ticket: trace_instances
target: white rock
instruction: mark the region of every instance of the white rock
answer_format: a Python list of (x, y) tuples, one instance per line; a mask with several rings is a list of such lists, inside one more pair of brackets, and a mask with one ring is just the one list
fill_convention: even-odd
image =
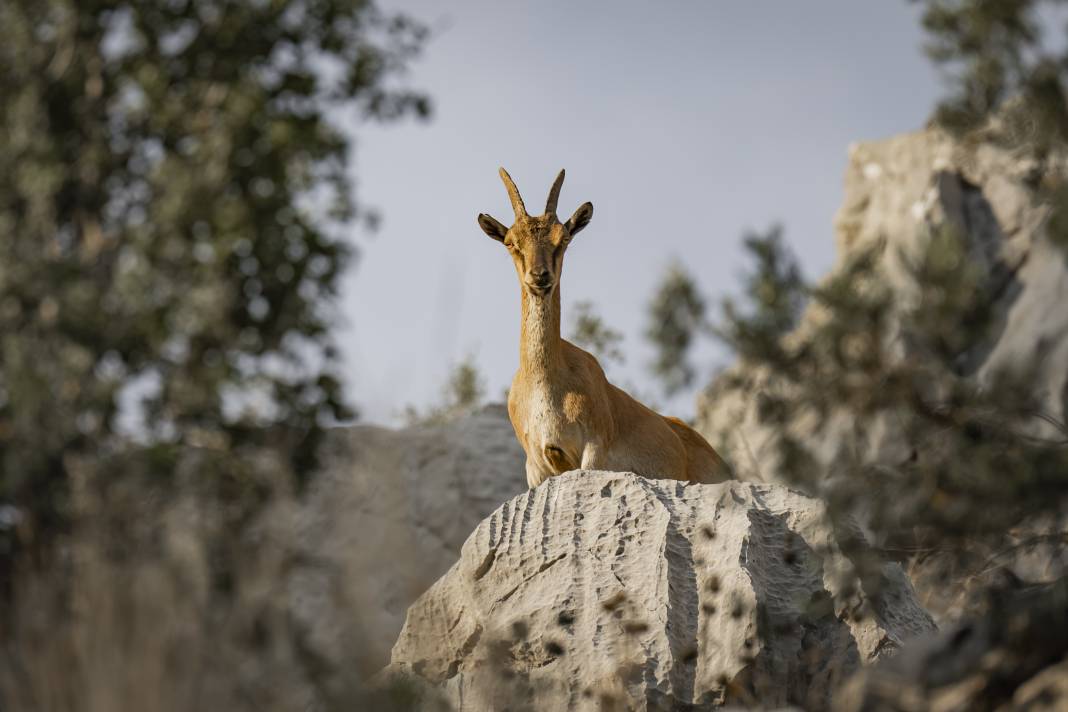
[[(987, 293), (996, 295), (995, 312), (1006, 316), (990, 342), (972, 344), (954, 367), (983, 379), (1039, 357), (1040, 369), (1031, 379), (1045, 413), (1062, 422), (1068, 419), (1068, 309), (1063, 309), (1068, 282), (1068, 260), (1045, 237), (1045, 221), (1050, 210), (1034, 187), (1036, 173), (1068, 175), (1064, 156), (1049, 155), (1044, 166), (1036, 167), (1033, 159), (990, 144), (960, 144), (938, 129), (927, 130), (863, 144), (850, 151), (843, 204), (835, 216), (838, 250), (837, 270), (858, 251), (886, 241), (877, 259), (878, 274), (894, 291), (896, 309), (917, 305), (918, 287), (901, 257), (921, 254), (931, 235), (944, 226), (952, 226), (966, 241), (969, 266), (979, 271)], [(777, 428), (764, 425), (757, 416), (760, 392), (777, 388), (768, 372), (740, 363), (718, 376), (699, 398), (695, 427), (719, 448), (742, 479), (785, 482), (778, 459)], [(787, 424), (787, 431), (813, 449), (829, 470), (844, 446), (856, 455), (851, 439), (856, 422), (849, 414), (825, 420), (800, 417)], [(895, 417), (870, 427), (881, 435), (866, 444), (861, 458), (873, 464), (899, 464), (909, 457), (909, 447)], [(932, 359), (922, 347), (900, 337), (893, 318), (886, 340), (899, 359)], [(827, 315), (816, 305), (808, 309), (790, 342), (799, 343)], [(1034, 436), (1058, 437), (1053, 427), (1036, 419)], [(871, 165), (885, 166), (881, 181), (868, 180)]]
[[(882, 335), (891, 358), (949, 370), (984, 386), (995, 376), (1022, 375), (1031, 388), (1030, 395), (1050, 421), (1038, 418), (1027, 424), (1030, 435), (1055, 441), (1064, 437), (1054, 422), (1068, 419), (1068, 270), (1064, 250), (1052, 244), (1046, 234), (1049, 205), (1037, 187), (1044, 177), (1063, 181), (1068, 172), (1065, 153), (1049, 153), (1040, 158), (1015, 152), (995, 143), (959, 142), (936, 128), (852, 147), (846, 172), (844, 201), (835, 218), (839, 262), (829, 279), (857, 252), (883, 243), (875, 259), (878, 278), (892, 289), (894, 310)], [(918, 454), (907, 433), (910, 419), (897, 412), (882, 412), (861, 423), (844, 407), (823, 417), (803, 412), (781, 424), (767, 424), (759, 416), (763, 393), (781, 393), (786, 387), (764, 368), (740, 363), (718, 376), (699, 398), (695, 426), (731, 463), (740, 479), (783, 483), (789, 480), (780, 460), (782, 431), (808, 448), (828, 478), (843, 470), (842, 461), (895, 468)], [(994, 328), (965, 347), (952, 365), (935, 358), (927, 346), (902, 336), (900, 313), (918, 305), (919, 289), (902, 256), (921, 254), (931, 237), (948, 226), (965, 240), (967, 267), (978, 274), (983, 291), (993, 297)], [(799, 347), (827, 315), (819, 305), (810, 306), (786, 342)], [(942, 601), (944, 582), (921, 586), (925, 603), (938, 615), (956, 616), (958, 604)], [(1047, 565), (1034, 566), (1018, 557), (1007, 564), (1026, 581), (1044, 577)], [(886, 167), (879, 181), (867, 180), (873, 163)]]
[(385, 676), (411, 674), (440, 691), (457, 712), (521, 708), (536, 700), (533, 709), (605, 709), (609, 699), (633, 710), (675, 709), (678, 702), (704, 705), (740, 704), (824, 706), (834, 685), (859, 666), (894, 651), (905, 639), (934, 628), (898, 565), (888, 564), (865, 581), (881, 581), (881, 596), (871, 596), (832, 536), (822, 503), (780, 486), (730, 482), (708, 486), (649, 480), (627, 473), (574, 471), (512, 499), (479, 524), (464, 545), (458, 562), (411, 607)]

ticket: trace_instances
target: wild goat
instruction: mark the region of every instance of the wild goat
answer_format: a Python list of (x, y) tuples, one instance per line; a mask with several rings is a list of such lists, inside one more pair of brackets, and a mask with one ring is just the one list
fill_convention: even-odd
[(508, 192), (516, 219), (511, 229), (487, 214), (477, 216), (482, 231), (509, 249), (521, 286), (521, 322), (520, 363), (509, 392), (508, 411), (515, 433), (526, 454), (526, 477), (532, 489), (550, 477), (577, 468), (629, 471), (646, 477), (698, 482), (718, 482), (730, 478), (730, 469), (704, 438), (678, 418), (661, 416), (608, 382), (595, 357), (560, 337), (561, 300), (559, 287), (564, 254), (572, 239), (590, 222), (594, 206), (584, 202), (567, 221), (561, 224), (555, 212), (565, 173), (561, 170), (550, 190), (543, 215), (530, 216), (512, 179), (502, 167), (499, 172)]

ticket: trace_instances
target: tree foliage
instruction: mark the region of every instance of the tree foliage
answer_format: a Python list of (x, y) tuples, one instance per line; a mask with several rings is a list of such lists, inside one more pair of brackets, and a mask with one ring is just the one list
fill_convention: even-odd
[(767, 359), (769, 351), (779, 348), (780, 338), (796, 325), (806, 299), (806, 286), (796, 259), (785, 244), (781, 226), (773, 226), (764, 233), (752, 232), (743, 236), (743, 246), (755, 263), (753, 271), (743, 277), (741, 299), (727, 297), (722, 304), (726, 319), (716, 326), (706, 316), (706, 300), (695, 278), (677, 262), (669, 267), (649, 304), (648, 323), (645, 335), (657, 353), (650, 370), (660, 382), (665, 394), (670, 396), (694, 384), (696, 371), (690, 359), (691, 348), (703, 336), (715, 335), (729, 343), (742, 358), (752, 351)]
[(992, 116), (1000, 113), (1017, 137), (1039, 145), (1068, 138), (1068, 107), (1065, 102), (1065, 80), (1068, 76), (1068, 47), (1048, 42), (1046, 17), (1065, 4), (1061, 0), (924, 0), (922, 23), (928, 38), (926, 47), (929, 57), (946, 71), (949, 94), (937, 107), (936, 118), (941, 124), (961, 133), (983, 127)]
[[(920, 225), (908, 251), (881, 241), (851, 251), (829, 279), (811, 285), (804, 279), (778, 228), (743, 238), (753, 266), (743, 279), (741, 298), (728, 299), (711, 330), (737, 353), (744, 368), (730, 371), (716, 385), (736, 385), (754, 401), (757, 418), (778, 449), (776, 472), (794, 485), (826, 498), (840, 523), (857, 516), (887, 555), (952, 576), (944, 584), (962, 589), (969, 576), (989, 575), (1020, 552), (1047, 546), (1051, 576), (1065, 573), (1058, 567), (1064, 547), (1063, 521), (1068, 514), (1068, 431), (1055, 415), (1044, 410), (1029, 376), (1040, 371), (1036, 362), (976, 379), (971, 364), (1000, 327), (996, 276), (986, 280), (976, 265), (965, 227)], [(922, 15), (932, 58), (946, 69), (950, 91), (934, 118), (970, 148), (989, 141), (1045, 168), (1029, 183), (1050, 211), (1041, 239), (1068, 246), (1064, 178), (1050, 152), (1064, 152), (1066, 103), (1063, 88), (1068, 55), (1043, 43), (1043, 13), (1059, 3), (931, 0)], [(669, 384), (685, 384), (693, 370), (684, 357), (701, 328), (691, 305), (698, 286), (674, 274), (654, 299), (653, 312), (666, 329), (648, 331), (660, 355), (657, 372), (671, 374)], [(882, 451), (874, 442), (890, 431), (905, 450)]]
[[(991, 327), (990, 297), (970, 270), (959, 268), (967, 261), (963, 239), (951, 230), (941, 230), (933, 235), (920, 255), (901, 257), (920, 293), (906, 302), (888, 286), (879, 257), (889, 248), (882, 243), (856, 254), (828, 281), (808, 288), (818, 317), (811, 319), (803, 333), (769, 343), (766, 319), (758, 308), (745, 315), (727, 308), (719, 331), (737, 351), (774, 374), (774, 385), (760, 392), (760, 419), (779, 428), (780, 472), (805, 489), (826, 495), (844, 514), (864, 509), (868, 523), (883, 541), (893, 541), (905, 532), (922, 532), (946, 549), (983, 540), (993, 549), (1006, 544), (1011, 528), (1030, 518), (1061, 513), (1068, 480), (1068, 453), (1061, 438), (1037, 438), (1032, 427), (1042, 414), (1029, 387), (1010, 374), (996, 374), (981, 386), (959, 368), (961, 354), (979, 342), (976, 335)], [(875, 456), (866, 445), (872, 429), (887, 427), (899, 428), (911, 450), (895, 462)], [(811, 434), (833, 429), (844, 438), (829, 460), (789, 426), (804, 420)], [(763, 276), (786, 292), (797, 285), (773, 274), (764, 264)], [(902, 344), (907, 344), (908, 357), (902, 358)], [(838, 428), (843, 419), (854, 427)]]
[(409, 424), (438, 424), (445, 423), (472, 412), (483, 404), (485, 395), (485, 384), (474, 357), (469, 355), (452, 369), (442, 391), (441, 401), (422, 412), (410, 405), (406, 408), (405, 417)]
[(593, 303), (589, 301), (580, 301), (574, 305), (573, 325), (569, 339), (575, 344), (593, 354), (604, 367), (612, 363), (621, 364), (625, 361), (621, 346), (623, 338), (621, 333), (609, 326), (595, 310)]
[(167, 477), (183, 447), (195, 446), (215, 455), (204, 469), (232, 496), (257, 492), (256, 453), (268, 455), (293, 476), (308, 473), (324, 424), (352, 417), (340, 391), (330, 305), (352, 250), (342, 231), (358, 213), (350, 195), (350, 138), (335, 121), (343, 117), (390, 119), (428, 113), (428, 101), (392, 80), (418, 50), (426, 30), (405, 17), (384, 15), (368, 0), (152, 1), (14, 0), (0, 5), (0, 504), (17, 525), (0, 525), (5, 548), (39, 539), (69, 518), (71, 474), (80, 467), (116, 473), (131, 458), (153, 478)]
[[(746, 241), (757, 265), (746, 282), (743, 306), (728, 300), (715, 331), (764, 379), (753, 394), (760, 423), (774, 433), (779, 473), (793, 484), (827, 498), (835, 518), (858, 517), (886, 553), (928, 574), (936, 571), (944, 588), (966, 589), (968, 580), (990, 587), (999, 579), (990, 577), (1020, 553), (1042, 550), (1049, 561), (1047, 576), (1063, 576), (1064, 522), (1068, 512), (1068, 432), (1057, 416), (1043, 409), (1033, 375), (1040, 372), (1038, 360), (976, 377), (972, 364), (1001, 328), (999, 272), (983, 277), (964, 226), (948, 223), (941, 226), (918, 224), (916, 239), (897, 249), (884, 240), (851, 251), (828, 280), (805, 285), (782, 243)], [(1050, 152), (1064, 152), (1063, 57), (1053, 58), (1041, 43), (1040, 2), (950, 1), (928, 1), (923, 18), (933, 59), (950, 69), (950, 95), (937, 111), (935, 120), (971, 148), (989, 141), (1048, 168), (1030, 184), (1051, 214), (1037, 239), (1065, 246), (1063, 174)], [(793, 328), (801, 295), (807, 295), (811, 306), (799, 328)], [(879, 447), (879, 437), (888, 433), (905, 449)]]
[(279, 590), (292, 568), (291, 491), (313, 472), (325, 426), (353, 417), (342, 393), (337, 352), (331, 336), (339, 278), (354, 253), (345, 233), (355, 219), (369, 215), (351, 197), (352, 139), (340, 122), (427, 115), (429, 100), (399, 83), (399, 75), (427, 36), (422, 26), (403, 16), (384, 14), (369, 0), (13, 0), (0, 3), (0, 589), (0, 707), (15, 709), (294, 709), (294, 695), (321, 686), (320, 663), (305, 654), (298, 631), (281, 611)]
[(734, 347), (739, 356), (745, 358), (751, 354), (763, 354), (764, 359), (780, 349), (782, 337), (797, 325), (807, 294), (807, 287), (796, 259), (782, 239), (782, 227), (774, 226), (764, 234), (750, 233), (743, 237), (743, 244), (749, 256), (755, 262), (753, 271), (743, 277), (742, 303), (751, 311), (743, 316), (740, 310), (744, 308), (735, 299), (727, 298), (723, 304), (723, 327), (716, 334)]
[(690, 349), (696, 339), (707, 327), (706, 316), (706, 303), (693, 276), (677, 262), (670, 265), (655, 292), (649, 305), (645, 335), (656, 350), (656, 356), (650, 367), (653, 374), (660, 382), (665, 394), (670, 396), (692, 384), (695, 377), (695, 371), (690, 359)]

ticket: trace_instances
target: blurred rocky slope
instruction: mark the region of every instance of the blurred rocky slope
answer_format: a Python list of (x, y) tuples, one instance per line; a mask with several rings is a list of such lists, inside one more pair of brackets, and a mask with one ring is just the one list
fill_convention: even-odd
[(409, 605), (454, 563), (462, 543), (480, 521), (503, 502), (525, 489), (524, 458), (502, 405), (493, 405), (445, 424), (415, 426), (396, 430), (366, 425), (332, 431), (325, 455), (325, 469), (300, 507), (296, 547), (300, 553), (289, 587), (296, 623), (304, 629), (308, 646), (328, 669), (353, 663), (366, 674), (386, 664)]
[[(235, 535), (235, 509), (201, 473), (212, 460), (196, 448), (184, 452), (174, 483), (138, 477), (113, 477), (103, 499), (98, 488), (78, 489), (78, 511), (84, 514), (64, 556), (49, 572), (19, 577), (16, 612), (0, 628), (0, 710), (252, 709), (263, 710), (408, 710), (403, 700), (365, 698), (364, 682), (388, 662), (409, 605), (455, 562), (462, 543), (487, 514), (526, 488), (523, 455), (502, 406), (490, 406), (444, 424), (392, 429), (363, 425), (330, 431), (322, 455), (322, 469), (299, 496), (280, 480), (254, 516)], [(218, 561), (233, 562), (221, 575)], [(261, 470), (271, 473), (272, 462), (264, 460)]]

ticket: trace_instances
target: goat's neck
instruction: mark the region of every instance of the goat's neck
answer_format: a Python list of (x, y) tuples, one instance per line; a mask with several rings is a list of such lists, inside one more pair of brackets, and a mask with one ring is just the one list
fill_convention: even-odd
[(549, 298), (534, 297), (523, 287), (521, 301), (522, 313), (520, 355), (520, 366), (523, 371), (533, 376), (538, 380), (548, 380), (557, 365), (561, 352), (560, 321), (561, 302), (559, 284)]

